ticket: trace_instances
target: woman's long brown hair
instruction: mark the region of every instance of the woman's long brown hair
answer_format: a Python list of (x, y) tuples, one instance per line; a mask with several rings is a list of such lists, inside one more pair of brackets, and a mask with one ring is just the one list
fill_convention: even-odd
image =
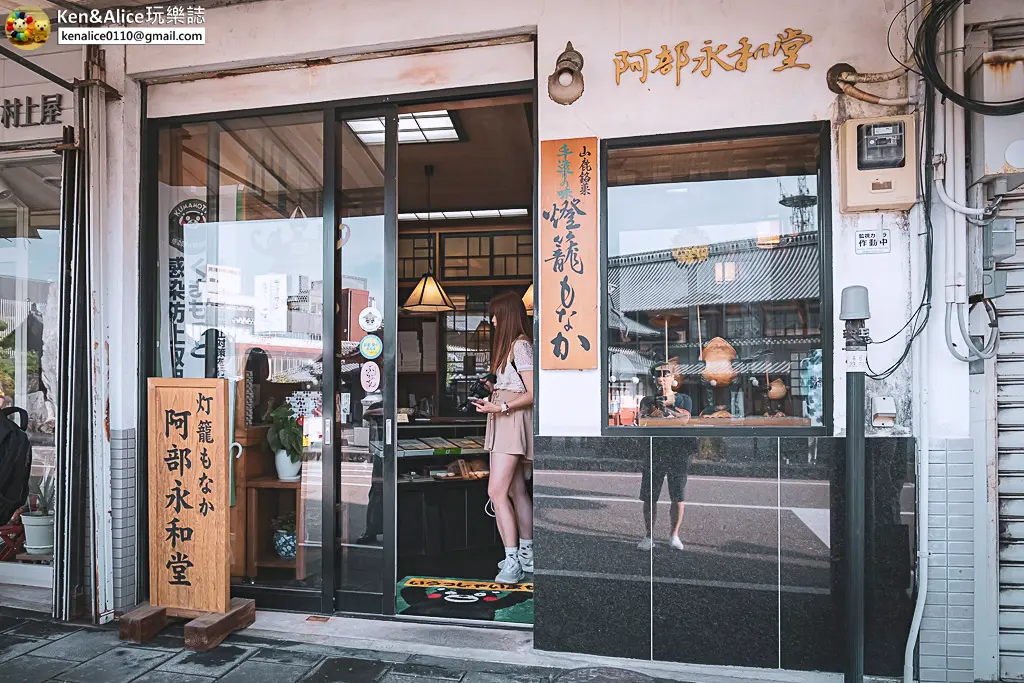
[(513, 291), (507, 291), (493, 298), (489, 306), (489, 314), (497, 320), (493, 333), (492, 349), (490, 367), (492, 373), (496, 374), (505, 368), (511, 356), (514, 342), (523, 337), (531, 341), (530, 325), (524, 304), (520, 295)]

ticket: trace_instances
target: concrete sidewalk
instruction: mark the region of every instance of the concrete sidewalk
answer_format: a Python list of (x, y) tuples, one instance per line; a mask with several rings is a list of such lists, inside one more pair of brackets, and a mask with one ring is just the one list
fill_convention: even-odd
[(499, 663), (430, 657), (392, 651), (361, 650), (304, 642), (284, 642), (252, 636), (248, 631), (230, 636), (222, 645), (205, 654), (184, 650), (183, 622), (170, 626), (152, 640), (140, 646), (120, 641), (116, 624), (98, 627), (52, 621), (39, 613), (0, 608), (0, 683), (44, 683), (48, 682), (91, 683), (302, 683), (410, 683), (414, 681), (478, 683), (548, 683), (563, 670)]
[[(662, 683), (734, 683), (769, 680), (779, 683), (842, 682), (842, 675), (813, 672), (697, 666), (645, 660), (627, 660), (534, 650), (532, 630), (487, 628), (347, 617), (309, 617), (303, 614), (259, 611), (254, 626), (230, 636), (222, 645), (207, 654), (184, 650), (183, 622), (174, 623), (149, 642), (139, 645), (119, 641), (117, 623), (101, 626), (53, 621), (41, 613), (0, 607), (0, 683), (214, 683), (412, 683), (419, 680), (428, 683), (554, 683), (558, 677), (583, 672), (584, 667), (605, 667), (620, 671), (608, 680), (622, 676)], [(598, 683), (603, 677), (590, 675), (586, 679)]]

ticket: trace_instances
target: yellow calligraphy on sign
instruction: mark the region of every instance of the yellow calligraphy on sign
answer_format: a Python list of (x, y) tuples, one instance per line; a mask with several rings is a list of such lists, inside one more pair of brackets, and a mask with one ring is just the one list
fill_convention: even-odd
[(690, 265), (703, 262), (709, 258), (710, 248), (707, 244), (699, 246), (680, 247), (672, 249), (672, 256), (677, 263), (683, 265)]
[(655, 52), (650, 47), (634, 51), (624, 50), (616, 52), (614, 60), (616, 86), (620, 84), (623, 74), (637, 72), (640, 83), (646, 83), (649, 74), (668, 75), (674, 71), (677, 87), (681, 82), (681, 75), (684, 68), (692, 65), (690, 73), (699, 73), (707, 79), (715, 70), (746, 72), (751, 60), (764, 60), (781, 55), (781, 63), (772, 70), (778, 72), (794, 68), (809, 69), (810, 65), (799, 61), (801, 48), (812, 42), (813, 37), (799, 29), (785, 28), (772, 43), (761, 43), (756, 46), (746, 37), (739, 38), (737, 49), (728, 52), (729, 44), (703, 40), (703, 46), (691, 57), (689, 53), (690, 41), (683, 41), (670, 48), (668, 44), (662, 44), (659, 51), (653, 55), (653, 67), (649, 58)]

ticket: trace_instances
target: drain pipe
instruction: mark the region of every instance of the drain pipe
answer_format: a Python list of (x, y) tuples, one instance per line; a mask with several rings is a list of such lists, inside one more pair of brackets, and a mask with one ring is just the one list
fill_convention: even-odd
[[(915, 405), (918, 428), (916, 482), (916, 554), (917, 562), (916, 573), (917, 593), (911, 625), (905, 649), (903, 679), (904, 683), (914, 683), (915, 657), (928, 591), (929, 561), (928, 540), (929, 470), (930, 423), (929, 418), (929, 378), (925, 356), (934, 335), (934, 325), (928, 325), (918, 339), (917, 346), (913, 355), (914, 375), (918, 389)], [(923, 276), (929, 257), (927, 241), (921, 238), (916, 272)], [(913, 80), (916, 98), (923, 102), (927, 92), (920, 80)], [(930, 10), (930, 0), (923, 0), (922, 12), (915, 13), (919, 18)], [(921, 167), (931, 168), (934, 160), (925, 158), (920, 160)], [(937, 115), (936, 107), (937, 97), (927, 103)], [(924, 290), (924, 277), (918, 277), (920, 290)], [(921, 202), (921, 211), (930, 211), (931, 207)], [(933, 120), (936, 134), (940, 126), (937, 120)], [(933, 288), (932, 297), (931, 305), (937, 296)]]

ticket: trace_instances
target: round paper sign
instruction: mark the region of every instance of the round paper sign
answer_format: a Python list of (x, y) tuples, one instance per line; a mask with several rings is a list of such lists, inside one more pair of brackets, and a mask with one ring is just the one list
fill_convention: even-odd
[(374, 332), (380, 328), (382, 320), (382, 315), (380, 311), (373, 307), (367, 307), (362, 310), (359, 315), (358, 320), (361, 329), (367, 332)]
[(360, 352), (364, 357), (371, 360), (377, 358), (381, 353), (383, 348), (382, 341), (377, 335), (369, 334), (362, 339), (359, 346)]
[(370, 393), (375, 391), (379, 388), (380, 380), (380, 371), (378, 365), (373, 362), (366, 362), (361, 366), (360, 377), (361, 386), (366, 392)]

